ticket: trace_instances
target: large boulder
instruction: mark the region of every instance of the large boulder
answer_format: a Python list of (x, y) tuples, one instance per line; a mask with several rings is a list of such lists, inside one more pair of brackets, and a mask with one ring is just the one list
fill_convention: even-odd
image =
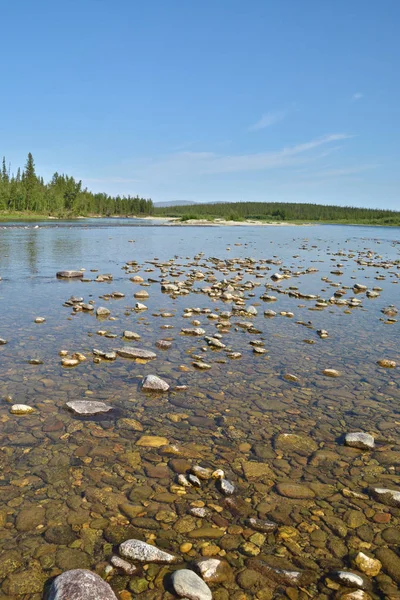
[(58, 576), (52, 583), (49, 593), (48, 600), (117, 600), (117, 598), (109, 585), (101, 577), (96, 574), (84, 569), (74, 569), (65, 572)]

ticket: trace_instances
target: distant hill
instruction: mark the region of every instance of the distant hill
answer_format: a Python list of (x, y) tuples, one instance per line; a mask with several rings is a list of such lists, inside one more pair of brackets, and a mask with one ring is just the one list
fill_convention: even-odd
[(158, 202), (154, 203), (154, 206), (160, 208), (165, 208), (177, 206), (184, 206), (195, 205), (196, 203), (197, 202), (189, 201), (181, 201), (177, 200), (179, 201), (162, 202)]

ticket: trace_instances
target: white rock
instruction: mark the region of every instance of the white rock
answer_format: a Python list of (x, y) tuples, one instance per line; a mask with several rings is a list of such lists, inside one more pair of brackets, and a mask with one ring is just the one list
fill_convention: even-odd
[(22, 404), (15, 404), (11, 406), (10, 411), (11, 414), (21, 415), (28, 414), (34, 412), (34, 410), (32, 407)]
[(122, 556), (129, 559), (145, 563), (174, 563), (181, 562), (182, 559), (161, 550), (154, 546), (139, 540), (131, 539), (122, 543), (119, 547), (119, 551)]
[(373, 449), (375, 446), (375, 441), (373, 436), (367, 433), (361, 432), (356, 432), (354, 433), (350, 433), (346, 434), (345, 439), (345, 444), (348, 446), (361, 449)]
[(181, 569), (173, 573), (171, 579), (174, 590), (178, 596), (187, 600), (212, 600), (212, 594), (210, 589), (204, 581), (193, 571), (186, 569)]
[(117, 600), (117, 598), (109, 585), (98, 575), (87, 570), (81, 569), (74, 569), (65, 572), (60, 575), (52, 582), (49, 593), (48, 600)]
[(165, 392), (169, 390), (170, 387), (168, 383), (159, 377), (155, 375), (147, 375), (142, 381), (141, 385), (141, 389), (145, 391)]
[(111, 406), (99, 401), (71, 401), (66, 403), (67, 407), (76, 414), (88, 416), (109, 412), (113, 408)]

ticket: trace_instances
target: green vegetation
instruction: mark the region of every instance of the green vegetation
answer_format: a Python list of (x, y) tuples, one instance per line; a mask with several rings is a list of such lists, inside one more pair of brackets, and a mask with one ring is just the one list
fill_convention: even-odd
[(382, 225), (395, 225), (400, 226), (400, 212), (391, 210), (348, 207), (300, 203), (288, 203), (240, 202), (236, 203), (222, 203), (202, 204), (167, 207), (155, 207), (154, 212), (155, 216), (176, 217), (184, 221), (192, 219), (208, 219), (221, 218), (226, 220), (241, 221), (247, 219), (274, 222), (288, 221), (293, 222), (313, 222), (347, 224)]
[(16, 175), (11, 174), (4, 157), (0, 174), (0, 220), (21, 218), (26, 219), (34, 219), (40, 216), (54, 216), (62, 218), (69, 217), (94, 215), (109, 216), (148, 215), (153, 213), (153, 202), (149, 199), (127, 196), (121, 196), (112, 197), (103, 193), (93, 193), (82, 187), (82, 183), (67, 175), (55, 173), (50, 182), (45, 183), (42, 177), (36, 174), (33, 156), (29, 153), (25, 167), (22, 171), (18, 168)]

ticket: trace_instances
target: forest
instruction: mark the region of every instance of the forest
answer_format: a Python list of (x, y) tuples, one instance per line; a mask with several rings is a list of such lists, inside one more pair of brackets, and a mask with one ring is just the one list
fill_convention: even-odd
[(204, 219), (211, 220), (218, 218), (235, 221), (240, 221), (248, 219), (275, 222), (281, 221), (300, 222), (317, 222), (351, 224), (392, 225), (400, 225), (400, 212), (390, 210), (335, 206), (319, 204), (266, 202), (237, 202), (233, 203), (218, 203), (187, 205), (159, 208), (155, 208), (156, 216), (180, 217), (183, 222), (192, 219)]
[(80, 216), (98, 215), (105, 216), (149, 215), (153, 213), (153, 202), (149, 199), (127, 196), (119, 196), (113, 197), (105, 193), (92, 193), (73, 177), (55, 172), (51, 181), (46, 183), (36, 172), (33, 156), (29, 152), (24, 170), (18, 169), (16, 174), (12, 173), (4, 156), (0, 176), (0, 216), (6, 217), (25, 216), (53, 216), (61, 218)]

